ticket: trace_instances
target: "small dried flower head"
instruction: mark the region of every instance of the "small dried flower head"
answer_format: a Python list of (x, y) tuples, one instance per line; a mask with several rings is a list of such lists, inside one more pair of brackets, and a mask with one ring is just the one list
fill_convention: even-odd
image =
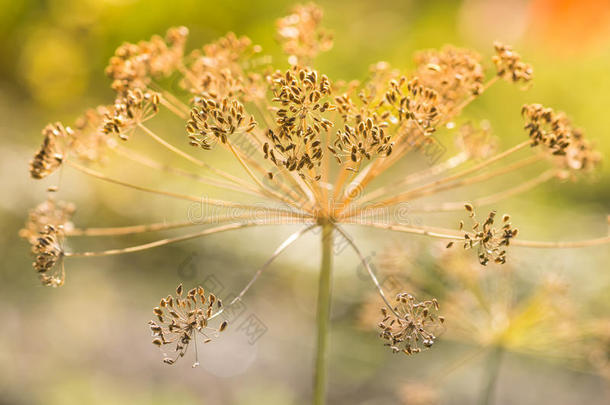
[(142, 41), (137, 44), (125, 43), (117, 49), (106, 70), (106, 74), (113, 80), (112, 87), (120, 93), (135, 89), (146, 89), (152, 78), (165, 77), (174, 72), (181, 62), (188, 33), (188, 29), (184, 27), (175, 27), (168, 30), (165, 39), (155, 35), (148, 41)]
[(217, 141), (227, 143), (228, 136), (238, 133), (247, 133), (252, 131), (256, 127), (256, 122), (252, 116), (247, 114), (242, 104), (235, 99), (224, 98), (218, 102), (210, 98), (195, 97), (193, 102), (194, 106), (191, 111), (190, 118), (186, 127), (190, 142), (192, 146), (200, 147), (205, 150), (210, 150)]
[(323, 10), (315, 4), (311, 3), (306, 5), (298, 5), (294, 7), (291, 14), (287, 16), (277, 20), (277, 31), (279, 39), (285, 53), (289, 55), (289, 62), (293, 65), (306, 65), (320, 53), (332, 49), (333, 41), (332, 35), (319, 26), (323, 16)]
[(268, 141), (263, 146), (264, 158), (272, 161), (276, 166), (285, 168), (290, 171), (297, 171), (302, 177), (307, 176), (302, 172), (304, 168), (310, 170), (320, 165), (324, 151), (322, 146), (321, 131), (328, 131), (334, 124), (324, 116), (326, 112), (336, 110), (335, 106), (330, 102), (331, 86), (330, 80), (324, 75), (319, 76), (316, 71), (294, 67), (284, 73), (278, 71), (270, 78), (274, 97), (272, 101), (280, 105), (275, 112), (277, 126), (275, 130), (269, 129), (266, 134)]
[[(228, 324), (226, 320), (221, 323), (218, 328), (209, 327), (208, 322), (218, 314), (222, 307), (222, 302), (214, 294), (210, 293), (206, 296), (204, 289), (200, 286), (189, 290), (185, 295), (181, 284), (176, 288), (176, 296), (169, 295), (161, 300), (159, 306), (152, 309), (156, 319), (149, 322), (149, 326), (152, 332), (153, 339), (152, 343), (161, 348), (170, 347), (174, 355), (165, 354), (163, 362), (167, 364), (174, 364), (177, 360), (185, 355), (189, 345), (192, 341), (197, 346), (197, 333), (204, 337), (204, 343), (208, 343), (221, 332), (225, 330)], [(196, 367), (199, 363), (197, 358), (192, 367)]]
[(262, 77), (254, 72), (244, 73), (244, 66), (258, 63), (263, 64), (265, 59), (258, 61), (252, 58), (261, 51), (261, 47), (257, 45), (252, 45), (252, 41), (246, 36), (238, 37), (233, 33), (229, 33), (215, 42), (193, 51), (185, 59), (185, 73), (180, 85), (192, 94), (214, 98), (242, 96), (247, 99), (264, 96), (262, 92), (263, 84)]
[[(518, 230), (511, 225), (509, 215), (504, 215), (502, 219), (502, 227), (498, 229), (493, 226), (495, 221), (496, 211), (491, 211), (484, 223), (480, 224), (476, 220), (474, 207), (470, 204), (465, 204), (465, 208), (473, 222), (472, 231), (464, 233), (464, 249), (471, 249), (476, 248), (479, 261), (482, 265), (486, 265), (491, 261), (503, 265), (506, 261), (506, 247), (508, 247), (511, 239), (517, 236)], [(464, 224), (460, 222), (459, 230), (462, 231)], [(448, 247), (452, 247), (451, 243)]]
[(402, 352), (409, 355), (421, 352), (422, 350), (430, 347), (435, 343), (437, 330), (441, 330), (444, 322), (444, 317), (436, 315), (439, 309), (438, 301), (435, 299), (419, 302), (410, 294), (406, 293), (399, 293), (396, 297), (396, 304), (393, 310), (384, 307), (380, 310), (383, 317), (382, 321), (378, 325), (381, 330), (380, 337), (387, 342), (385, 345), (390, 347), (394, 353)]
[(66, 146), (68, 139), (74, 133), (70, 127), (64, 127), (60, 122), (48, 125), (42, 130), (43, 138), (43, 143), (38, 151), (30, 162), (30, 174), (33, 179), (41, 179), (46, 177), (52, 173), (60, 167), (64, 159)]
[(533, 69), (530, 65), (525, 63), (521, 60), (521, 56), (517, 53), (509, 46), (496, 42), (494, 46), (496, 54), (492, 59), (493, 63), (495, 64), (498, 76), (508, 81), (517, 82), (521, 81), (525, 83), (531, 81), (533, 76)]
[(136, 126), (152, 118), (159, 111), (160, 97), (159, 93), (148, 91), (143, 91), (138, 88), (131, 90), (127, 90), (125, 94), (119, 96), (116, 100), (109, 113), (105, 116), (103, 128), (103, 133), (108, 134), (114, 134), (118, 135), (120, 139), (125, 140), (129, 139), (129, 136)]
[(417, 67), (415, 74), (424, 86), (434, 89), (439, 95), (445, 110), (452, 111), (469, 97), (479, 95), (483, 88), (484, 70), (480, 63), (481, 57), (475, 52), (450, 46), (446, 46), (440, 50), (429, 50), (417, 53), (415, 59)]
[(426, 135), (430, 135), (436, 130), (436, 126), (440, 120), (441, 116), (441, 101), (438, 94), (434, 89), (427, 87), (420, 82), (419, 78), (415, 77), (408, 81), (406, 77), (402, 77), (398, 80), (391, 80), (389, 84), (390, 88), (385, 94), (385, 102), (394, 109), (398, 118), (401, 122), (405, 121), (414, 123), (421, 132)]
[(573, 127), (564, 113), (555, 111), (551, 108), (545, 107), (539, 104), (532, 104), (522, 106), (522, 114), (526, 120), (525, 128), (528, 132), (533, 146), (542, 145), (553, 155), (558, 157), (556, 161), (559, 167), (573, 172), (582, 171), (590, 171), (596, 167), (602, 159), (599, 152), (595, 151), (590, 143), (584, 136), (582, 131)]
[(24, 228), (19, 231), (19, 236), (27, 240), (33, 245), (37, 243), (41, 233), (45, 231), (47, 226), (49, 225), (56, 229), (62, 229), (64, 232), (72, 230), (74, 226), (71, 220), (76, 208), (74, 204), (63, 201), (58, 201), (50, 198), (29, 211), (28, 219)]
[(386, 121), (381, 121), (377, 115), (368, 117), (358, 114), (353, 117), (354, 122), (354, 126), (350, 126), (347, 122), (342, 129), (338, 130), (336, 139), (332, 146), (327, 147), (329, 150), (341, 164), (344, 159), (353, 163), (359, 163), (364, 159), (370, 160), (372, 156), (379, 156), (386, 157), (390, 155), (392, 151), (393, 143), (390, 135), (386, 134), (385, 129), (389, 125)]
[(65, 280), (65, 274), (63, 264), (64, 251), (63, 246), (63, 232), (61, 228), (50, 225), (46, 225), (45, 229), (39, 233), (37, 240), (32, 244), (32, 252), (35, 256), (35, 260), (33, 264), (34, 269), (38, 272), (39, 277), (43, 285), (47, 286), (58, 287), (63, 285)]

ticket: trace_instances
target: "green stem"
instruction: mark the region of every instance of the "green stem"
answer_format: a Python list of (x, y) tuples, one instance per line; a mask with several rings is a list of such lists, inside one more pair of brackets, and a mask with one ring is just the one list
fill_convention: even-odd
[(492, 404), (501, 364), (504, 350), (500, 344), (499, 346), (494, 347), (489, 355), (488, 360), (485, 378), (486, 383), (481, 395), (479, 402), (480, 405), (490, 405)]
[(332, 280), (333, 228), (332, 224), (328, 223), (322, 225), (322, 256), (319, 280), (317, 308), (317, 346), (315, 370), (314, 382), (313, 405), (324, 405), (325, 401), (327, 380), (327, 371), (328, 355), (327, 357), (329, 323), (331, 303)]

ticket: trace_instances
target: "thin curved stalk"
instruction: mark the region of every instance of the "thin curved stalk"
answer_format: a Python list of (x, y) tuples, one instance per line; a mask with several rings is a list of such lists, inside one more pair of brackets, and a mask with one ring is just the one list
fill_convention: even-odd
[(459, 211), (463, 211), (465, 203), (469, 203), (476, 207), (479, 207), (496, 203), (505, 199), (522, 193), (530, 190), (556, 177), (557, 173), (555, 169), (551, 169), (542, 173), (538, 176), (516, 186), (497, 193), (469, 201), (465, 201), (449, 202), (437, 204), (427, 204), (420, 208), (415, 208), (409, 211), (412, 212), (438, 212)]
[(244, 223), (235, 223), (207, 229), (203, 231), (172, 238), (167, 238), (144, 244), (124, 248), (101, 251), (79, 252), (68, 252), (63, 255), (66, 257), (82, 257), (105, 256), (117, 255), (142, 251), (175, 243), (198, 238), (209, 235), (243, 228), (262, 225), (261, 223), (255, 222), (248, 222)]
[(490, 405), (494, 403), (493, 399), (504, 352), (503, 346), (495, 346), (489, 355), (484, 378), (485, 381), (479, 402), (480, 405)]
[(400, 317), (400, 315), (395, 312), (394, 307), (388, 300), (378, 280), (368, 262), (350, 236), (337, 225), (334, 225), (336, 230), (346, 239), (359, 258), (361, 262), (364, 266), (376, 287), (380, 295), (384, 302), (390, 310)]
[(302, 214), (305, 218), (310, 215), (306, 213), (294, 212), (277, 208), (262, 208), (259, 206), (237, 203), (229, 201), (225, 201), (216, 199), (203, 198), (196, 196), (188, 195), (150, 188), (133, 184), (108, 177), (98, 172), (80, 165), (71, 161), (66, 161), (67, 164), (79, 171), (90, 176), (115, 184), (142, 191), (154, 194), (166, 196), (187, 201), (191, 201), (224, 208), (237, 208), (253, 210), (256, 213), (281, 213), (293, 216)]
[[(142, 224), (128, 226), (114, 227), (82, 228), (76, 228), (65, 232), (65, 235), (74, 237), (85, 236), (116, 236), (136, 234), (177, 229), (181, 228), (199, 226), (209, 224), (220, 224), (224, 222), (239, 220), (257, 220), (250, 214), (233, 214), (229, 215), (222, 215), (209, 217), (202, 220), (177, 222), (168, 223), (164, 222), (160, 223)], [(297, 223), (302, 223), (303, 218), (295, 216), (293, 217), (283, 217), (286, 219), (302, 220)]]
[(192, 179), (206, 185), (243, 193), (259, 197), (265, 197), (265, 195), (260, 192), (251, 190), (238, 186), (231, 182), (225, 182), (221, 180), (203, 176), (164, 164), (159, 163), (140, 154), (122, 147), (121, 145), (117, 145), (117, 147), (113, 149), (116, 153), (132, 161), (141, 165), (165, 172), (178, 175), (187, 178)]

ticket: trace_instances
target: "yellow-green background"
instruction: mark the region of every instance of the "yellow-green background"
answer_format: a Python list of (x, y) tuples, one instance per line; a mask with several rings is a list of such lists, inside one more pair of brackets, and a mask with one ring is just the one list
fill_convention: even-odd
[[(226, 346), (227, 360), (215, 359), (232, 377), (217, 376), (212, 367), (190, 370), (189, 360), (167, 368), (150, 344), (146, 325), (152, 306), (178, 283), (195, 284), (213, 273), (231, 292), (239, 289), (253, 271), (289, 233), (288, 229), (250, 230), (131, 256), (69, 261), (67, 285), (57, 290), (40, 287), (31, 268), (28, 246), (16, 236), (29, 208), (45, 199), (45, 186), (28, 178), (27, 161), (40, 143), (40, 130), (48, 121), (72, 121), (84, 108), (111, 101), (113, 96), (103, 72), (107, 60), (121, 42), (145, 39), (174, 25), (186, 25), (190, 28), (189, 50), (231, 31), (252, 37), (282, 68), (287, 65), (274, 40), (274, 20), (287, 13), (292, 1), (57, 0), (53, 1), (0, 0), (0, 179), (2, 187), (0, 249), (2, 268), (0, 275), (0, 404), (138, 404), (143, 403), (210, 404), (305, 404), (309, 395), (312, 360), (316, 268), (318, 251), (316, 236), (310, 236), (291, 249), (251, 291), (246, 309), (260, 317), (269, 330), (253, 347), (241, 344), (235, 354)], [(316, 67), (334, 79), (364, 78), (370, 64), (383, 59), (398, 67), (411, 67), (413, 51), (447, 44), (473, 47), (489, 58), (495, 38), (511, 42), (535, 68), (535, 83), (526, 93), (507, 83), (498, 84), (465, 112), (472, 119), (488, 119), (505, 148), (524, 139), (519, 111), (522, 103), (539, 102), (568, 112), (607, 157), (609, 152), (610, 48), (608, 5), (603, 2), (537, 1), (333, 1), (320, 2), (326, 12), (324, 25), (335, 32), (335, 49), (320, 57)], [(389, 355), (376, 339), (375, 332), (355, 329), (358, 301), (371, 287), (354, 272), (357, 262), (351, 253), (343, 252), (337, 259), (331, 360), (330, 403), (397, 403), (396, 389), (410, 378), (432, 375), (462, 350), (459, 346), (445, 346), (410, 360)], [(595, 182), (551, 184), (502, 205), (529, 238), (574, 240), (607, 233), (606, 214), (610, 212), (610, 171), (605, 164)], [(509, 356), (499, 384), (499, 403), (605, 404), (603, 381), (594, 375), (575, 372), (534, 359)], [(186, 206), (88, 181), (73, 173), (64, 173), (62, 197), (73, 201), (79, 206), (76, 222), (83, 225), (117, 225), (158, 220), (184, 220)], [(593, 303), (590, 315), (608, 316), (608, 250), (602, 248), (568, 251), (523, 252), (537, 271), (550, 265), (570, 279), (581, 301)], [(471, 403), (478, 394), (481, 368), (476, 362), (447, 382), (443, 389), (444, 404)], [(380, 252), (388, 242), (410, 243), (411, 238), (353, 231), (367, 252)], [(195, 276), (186, 277), (180, 266), (195, 251)], [(456, 216), (445, 216), (443, 224), (453, 226)], [(105, 247), (98, 241), (87, 247)]]

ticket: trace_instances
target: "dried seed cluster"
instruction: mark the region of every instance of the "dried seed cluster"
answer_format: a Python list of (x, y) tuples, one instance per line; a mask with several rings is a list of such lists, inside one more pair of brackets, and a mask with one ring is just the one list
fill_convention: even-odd
[(389, 125), (386, 121), (379, 122), (378, 116), (366, 117), (358, 114), (353, 117), (355, 122), (353, 127), (346, 123), (343, 129), (337, 131), (337, 137), (332, 146), (328, 146), (328, 149), (341, 165), (346, 157), (354, 163), (358, 163), (365, 159), (370, 160), (372, 156), (381, 156), (386, 157), (390, 155), (392, 151), (393, 143), (390, 136), (386, 134), (385, 130)]
[[(228, 322), (224, 320), (218, 328), (213, 328), (208, 325), (209, 320), (222, 309), (222, 302), (213, 293), (209, 293), (207, 297), (202, 286), (191, 289), (183, 297), (183, 288), (180, 284), (176, 290), (176, 297), (169, 295), (161, 300), (159, 306), (154, 308), (153, 312), (156, 317), (157, 321), (150, 320), (149, 324), (153, 338), (152, 343), (159, 347), (171, 347), (176, 354), (172, 357), (166, 354), (162, 362), (173, 365), (177, 360), (185, 355), (189, 345), (192, 341), (196, 345), (197, 333), (202, 335), (205, 343), (209, 343), (214, 336), (226, 329)], [(198, 365), (198, 357), (193, 367)]]
[(111, 136), (103, 131), (104, 120), (110, 113), (110, 108), (105, 106), (100, 106), (96, 108), (87, 110), (83, 115), (76, 120), (73, 129), (73, 136), (70, 143), (69, 148), (70, 155), (75, 157), (85, 162), (103, 162), (106, 160), (108, 151), (116, 146), (116, 140)]
[(317, 72), (312, 70), (293, 68), (284, 73), (276, 72), (272, 77), (273, 101), (281, 106), (275, 112), (277, 126), (275, 130), (269, 129), (266, 134), (268, 141), (263, 146), (264, 158), (270, 160), (277, 166), (292, 171), (298, 171), (302, 177), (308, 177), (301, 169), (311, 170), (315, 167), (320, 165), (323, 153), (322, 139), (320, 135), (322, 131), (328, 131), (334, 124), (322, 115), (337, 108), (328, 99), (331, 93), (331, 84), (328, 78), (324, 75), (319, 76)]
[(35, 179), (41, 179), (46, 177), (52, 173), (60, 167), (64, 159), (66, 146), (68, 142), (68, 138), (72, 136), (73, 132), (70, 127), (64, 127), (60, 122), (48, 125), (42, 130), (43, 138), (43, 142), (41, 146), (30, 162), (30, 176)]
[(130, 135), (138, 125), (150, 119), (158, 113), (161, 97), (158, 92), (146, 91), (137, 88), (132, 90), (127, 90), (124, 95), (119, 95), (116, 100), (109, 113), (105, 116), (103, 128), (103, 133), (118, 135), (121, 140), (128, 140)]
[(437, 91), (423, 85), (417, 77), (410, 80), (403, 76), (398, 80), (391, 80), (389, 84), (390, 88), (385, 95), (385, 102), (394, 108), (400, 121), (413, 122), (426, 135), (431, 135), (436, 129), (436, 125), (441, 118), (439, 105), (440, 101)]
[(530, 65), (523, 62), (520, 55), (509, 46), (496, 42), (494, 46), (496, 54), (492, 59), (497, 71), (498, 76), (506, 80), (514, 82), (523, 82), (525, 83), (531, 81), (533, 77), (533, 69)]
[[(511, 225), (509, 215), (505, 214), (502, 218), (502, 227), (499, 229), (493, 227), (496, 215), (496, 211), (491, 211), (483, 224), (480, 224), (475, 217), (475, 211), (472, 205), (466, 203), (465, 208), (473, 222), (472, 232), (464, 232), (464, 249), (471, 249), (476, 248), (479, 261), (482, 265), (487, 265), (491, 260), (495, 263), (502, 264), (506, 263), (506, 247), (508, 247), (511, 239), (517, 236), (518, 230)], [(462, 220), (459, 226), (460, 231), (465, 226)], [(452, 242), (446, 247), (450, 247), (454, 244)]]
[(56, 229), (61, 229), (66, 233), (74, 228), (72, 221), (72, 217), (76, 209), (75, 204), (63, 201), (57, 201), (50, 198), (29, 211), (28, 218), (24, 228), (19, 231), (19, 236), (27, 240), (32, 244), (36, 244), (41, 233), (45, 231), (47, 226), (51, 226)]
[(533, 146), (542, 145), (553, 155), (562, 157), (557, 160), (562, 168), (578, 171), (591, 171), (601, 160), (601, 155), (593, 149), (589, 141), (585, 139), (582, 130), (574, 129), (565, 114), (543, 106), (539, 104), (532, 104), (522, 106), (522, 114), (526, 120), (525, 128), (528, 132)]
[(164, 39), (155, 35), (148, 41), (142, 41), (136, 44), (125, 43), (117, 49), (106, 70), (106, 74), (113, 80), (112, 88), (120, 93), (135, 89), (146, 89), (153, 78), (165, 77), (174, 72), (181, 64), (184, 52), (184, 48), (188, 35), (188, 29), (184, 27), (175, 27), (168, 30)]
[(290, 55), (289, 62), (293, 65), (307, 65), (318, 53), (330, 50), (333, 44), (333, 38), (331, 34), (319, 26), (323, 16), (323, 10), (315, 4), (311, 3), (306, 5), (298, 5), (294, 7), (291, 14), (277, 21), (277, 31), (279, 39), (285, 53)]
[(63, 231), (60, 226), (56, 227), (51, 225), (46, 225), (44, 230), (39, 233), (38, 237), (32, 247), (32, 252), (35, 256), (35, 260), (33, 264), (34, 269), (38, 272), (39, 278), (43, 285), (47, 286), (58, 287), (63, 285), (65, 280), (65, 275), (62, 260), (64, 256), (64, 252), (62, 244), (63, 240)]
[(242, 104), (235, 99), (224, 98), (219, 102), (209, 99), (199, 97), (195, 97), (193, 102), (194, 106), (191, 111), (190, 115), (191, 119), (187, 123), (186, 129), (192, 146), (200, 147), (205, 150), (210, 150), (217, 141), (227, 143), (228, 136), (236, 133), (247, 133), (253, 130), (257, 124), (252, 116), (248, 116)]
[(423, 85), (436, 91), (442, 101), (443, 109), (448, 112), (454, 110), (469, 97), (479, 95), (483, 88), (484, 70), (480, 63), (481, 57), (475, 52), (450, 46), (446, 46), (439, 51), (435, 50), (429, 50), (415, 54), (415, 60), (417, 67), (415, 74)]
[(260, 46), (254, 45), (248, 37), (237, 37), (234, 33), (229, 33), (215, 42), (193, 51), (185, 59), (185, 71), (180, 85), (194, 95), (217, 99), (225, 97), (243, 96), (245, 98), (253, 98), (260, 97), (263, 86), (261, 75), (253, 72), (244, 73), (244, 67), (249, 64), (254, 64), (252, 58), (261, 51)]
[(431, 347), (435, 342), (436, 338), (436, 330), (440, 330), (445, 318), (436, 314), (440, 308), (436, 299), (420, 302), (416, 301), (412, 295), (407, 293), (399, 293), (396, 297), (396, 305), (393, 310), (383, 307), (381, 311), (383, 317), (382, 321), (378, 325), (381, 330), (380, 337), (387, 342), (385, 345), (390, 347), (394, 353), (402, 352), (407, 355), (411, 355), (421, 352), (423, 349)]

